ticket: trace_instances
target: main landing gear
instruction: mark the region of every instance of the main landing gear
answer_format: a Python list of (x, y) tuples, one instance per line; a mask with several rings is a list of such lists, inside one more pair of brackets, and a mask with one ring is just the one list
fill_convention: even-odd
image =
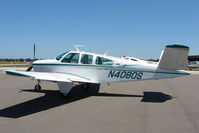
[(90, 88), (90, 84), (88, 83), (83, 84), (81, 85), (82, 89), (87, 90)]
[(57, 82), (57, 84), (61, 93), (62, 93), (64, 97), (68, 97), (72, 94), (70, 92), (73, 87), (75, 87), (75, 85), (71, 83), (65, 82)]
[(34, 88), (34, 91), (37, 92), (41, 90), (40, 81), (41, 80), (37, 80), (37, 83)]

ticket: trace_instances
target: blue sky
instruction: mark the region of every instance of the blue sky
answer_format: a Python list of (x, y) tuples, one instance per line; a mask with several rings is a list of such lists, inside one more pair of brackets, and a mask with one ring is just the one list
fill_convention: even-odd
[(0, 58), (33, 58), (33, 44), (35, 43), (37, 47), (37, 58), (52, 58), (65, 51), (73, 50), (73, 44), (81, 44), (85, 46), (82, 50), (92, 52), (103, 53), (110, 49), (109, 55), (117, 56), (119, 57), (124, 55), (129, 56), (134, 56), (140, 58), (159, 58), (162, 49), (169, 44), (180, 44), (190, 46), (190, 55), (199, 54), (199, 7), (198, 9), (199, 1), (197, 0), (117, 0), (0, 0)]

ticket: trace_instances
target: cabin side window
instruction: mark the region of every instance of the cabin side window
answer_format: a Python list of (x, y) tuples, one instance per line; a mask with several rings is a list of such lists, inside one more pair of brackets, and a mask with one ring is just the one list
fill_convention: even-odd
[(70, 53), (68, 54), (63, 58), (61, 62), (70, 63), (78, 63), (79, 59), (79, 53)]
[(96, 59), (96, 64), (99, 65), (113, 65), (114, 63), (112, 60), (105, 58), (97, 56)]
[(130, 60), (134, 61), (138, 61), (139, 60), (133, 59)]
[(92, 64), (93, 56), (91, 55), (86, 54), (82, 54), (81, 61), (82, 64)]

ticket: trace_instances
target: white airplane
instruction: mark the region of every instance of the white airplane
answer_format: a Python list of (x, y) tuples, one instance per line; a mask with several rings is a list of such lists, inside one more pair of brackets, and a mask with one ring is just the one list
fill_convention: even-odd
[[(191, 74), (183, 70), (187, 67), (188, 60), (187, 59), (188, 55), (189, 47), (181, 45), (168, 45), (162, 53), (160, 59), (159, 64), (128, 60), (124, 58), (121, 58), (98, 54), (80, 51), (76, 45), (76, 51), (69, 51), (64, 53), (60, 55), (54, 59), (43, 60), (39, 60), (32, 62), (31, 66), (26, 71), (4, 70), (8, 74), (29, 77), (36, 79), (37, 83), (34, 90), (38, 91), (41, 89), (40, 82), (45, 81), (56, 82), (58, 86), (61, 93), (65, 96), (67, 96), (73, 87), (77, 85), (82, 85), (87, 87), (91, 84), (96, 84), (118, 82), (129, 81), (144, 80), (157, 79), (177, 77), (187, 75)], [(34, 68), (34, 72), (30, 72), (32, 68)]]
[(195, 61), (193, 62), (188, 64), (188, 67), (191, 68), (199, 68), (199, 61)]

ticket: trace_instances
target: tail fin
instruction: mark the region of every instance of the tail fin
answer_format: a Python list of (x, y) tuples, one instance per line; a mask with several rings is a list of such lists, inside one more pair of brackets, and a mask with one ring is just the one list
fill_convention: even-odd
[(158, 68), (163, 69), (178, 70), (176, 69), (181, 70), (185, 70), (187, 68), (188, 62), (188, 57), (189, 47), (181, 45), (167, 45), (165, 49), (161, 56)]

